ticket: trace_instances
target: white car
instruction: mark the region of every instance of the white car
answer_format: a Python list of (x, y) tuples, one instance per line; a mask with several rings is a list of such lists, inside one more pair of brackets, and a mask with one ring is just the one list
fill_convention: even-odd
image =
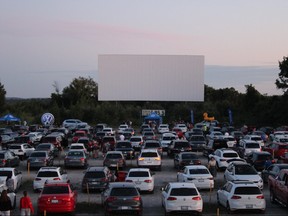
[(177, 173), (177, 181), (180, 182), (190, 182), (195, 184), (198, 189), (213, 189), (214, 187), (214, 179), (207, 167), (203, 165), (191, 165), (187, 166), (184, 166), (183, 170)]
[(130, 139), (131, 144), (134, 149), (135, 150), (139, 151), (140, 149), (141, 151), (142, 145), (144, 141), (142, 136), (132, 136)]
[(17, 192), (20, 187), (21, 187), (22, 183), (22, 172), (15, 168), (6, 167), (2, 167), (4, 168), (0, 168), (0, 181), (5, 181), (6, 183), (6, 185), (10, 191)]
[(237, 161), (235, 161), (230, 163), (224, 173), (224, 179), (227, 181), (235, 181), (244, 180), (251, 181), (257, 184), (257, 185), (262, 191), (263, 187), (263, 181), (259, 174), (257, 172), (254, 167), (249, 164), (245, 162)]
[(104, 132), (108, 135), (111, 136), (115, 135), (115, 130), (114, 132), (113, 128), (109, 127), (106, 127), (101, 131)]
[(236, 140), (233, 136), (229, 135), (222, 135), (224, 136), (219, 136), (219, 138), (223, 138), (223, 139), (227, 140), (227, 146), (230, 148), (236, 147), (237, 141)]
[(163, 151), (166, 151), (166, 153), (170, 145), (172, 140), (175, 140), (179, 137), (176, 134), (172, 133), (163, 133), (161, 138), (160, 141)]
[(188, 129), (186, 125), (184, 124), (176, 124), (176, 126), (174, 127), (179, 128), (181, 129), (183, 133), (187, 132)]
[(10, 144), (8, 147), (8, 149), (16, 155), (22, 160), (29, 157), (31, 154), (31, 153), (35, 151), (35, 148), (30, 145), (26, 143), (20, 143), (18, 144)]
[(126, 128), (127, 130), (129, 126), (126, 124), (123, 124), (119, 125), (118, 129), (118, 133), (121, 132), (125, 131)]
[(43, 136), (44, 135), (40, 132), (30, 132), (28, 135), (32, 137), (33, 137), (35, 143), (36, 142), (40, 142)]
[(238, 153), (240, 157), (245, 158), (245, 157), (253, 152), (260, 152), (262, 151), (261, 146), (258, 142), (252, 140), (248, 140), (242, 139), (239, 141), (239, 145), (238, 147), (239, 153)]
[(219, 131), (214, 131), (206, 135), (206, 137), (208, 140), (213, 139), (217, 139), (219, 137), (223, 137), (223, 134)]
[(69, 152), (71, 150), (82, 150), (86, 153), (84, 154), (88, 154), (88, 150), (87, 149), (83, 143), (72, 143), (69, 148)]
[(161, 170), (162, 166), (162, 163), (161, 156), (158, 151), (159, 150), (153, 149), (142, 149), (139, 156), (137, 160), (137, 165), (138, 167), (151, 168), (157, 168), (155, 169)]
[(259, 143), (261, 147), (264, 147), (264, 142), (262, 138), (260, 137), (262, 136), (256, 135), (245, 135), (243, 139), (246, 140), (250, 140), (255, 141)]
[(43, 188), (45, 183), (61, 183), (66, 182), (64, 183), (70, 182), (68, 178), (67, 173), (60, 167), (41, 167), (37, 173), (37, 174), (34, 180), (33, 181), (33, 187), (34, 191), (42, 190)]
[(258, 185), (250, 181), (236, 181), (232, 182), (228, 182), (221, 188), (217, 191), (217, 203), (225, 207), (229, 213), (233, 212), (237, 210), (260, 210), (260, 212), (264, 213), (266, 208), (266, 203), (265, 198), (263, 194), (259, 188)]
[(63, 121), (62, 126), (66, 128), (73, 129), (80, 128), (80, 127), (82, 128), (87, 126), (89, 125), (85, 122), (80, 121), (82, 120), (76, 119), (67, 119)]
[(194, 212), (200, 214), (202, 213), (203, 207), (203, 200), (197, 188), (194, 183), (178, 182), (171, 182), (173, 183), (169, 183), (163, 188), (161, 188), (162, 192), (162, 207), (164, 208), (165, 214), (166, 215), (173, 212)]
[(213, 154), (211, 154), (208, 156), (210, 160), (213, 156), (215, 158), (217, 167), (221, 169), (223, 169), (227, 168), (228, 164), (228, 161), (231, 159), (240, 159), (240, 158), (237, 152), (233, 150), (229, 149), (216, 149)]
[(164, 132), (169, 132), (169, 125), (167, 124), (160, 124), (157, 129), (158, 133), (161, 134), (166, 133)]
[(149, 168), (131, 168), (128, 173), (125, 180), (127, 182), (134, 182), (137, 188), (141, 191), (147, 191), (153, 193), (154, 191), (154, 173), (151, 173)]

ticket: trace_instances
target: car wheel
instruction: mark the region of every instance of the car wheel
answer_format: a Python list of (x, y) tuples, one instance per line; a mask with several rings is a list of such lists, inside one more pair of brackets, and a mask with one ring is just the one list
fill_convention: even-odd
[(272, 203), (276, 203), (276, 201), (274, 193), (272, 189), (270, 189), (270, 202)]

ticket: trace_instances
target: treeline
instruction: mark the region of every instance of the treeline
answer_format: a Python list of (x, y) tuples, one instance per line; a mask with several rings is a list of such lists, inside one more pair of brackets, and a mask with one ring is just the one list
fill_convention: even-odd
[(141, 125), (143, 118), (141, 114), (142, 109), (161, 109), (165, 110), (166, 116), (162, 117), (165, 123), (182, 120), (186, 122), (191, 122), (191, 110), (193, 110), (195, 123), (199, 122), (203, 120), (203, 113), (207, 112), (209, 116), (214, 116), (219, 122), (229, 122), (228, 110), (230, 109), (232, 112), (234, 126), (239, 127), (243, 124), (257, 126), (269, 126), (276, 127), (287, 124), (288, 116), (287, 112), (288, 102), (287, 94), (282, 96), (269, 96), (260, 94), (252, 85), (246, 85), (246, 93), (239, 93), (233, 88), (215, 89), (205, 85), (205, 102), (145, 102), (141, 101), (135, 102), (124, 102), (120, 101), (106, 102), (98, 101), (98, 84), (91, 78), (86, 78), (80, 77), (74, 79), (69, 86), (63, 89), (62, 94), (55, 86), (55, 93), (52, 93), (50, 98), (44, 99), (6, 99), (4, 104), (0, 108), (1, 115), (10, 113), (28, 122), (28, 124), (41, 124), (41, 115), (47, 112), (54, 114), (56, 124), (61, 124), (65, 118), (77, 118), (87, 122), (94, 126), (97, 123), (107, 123), (115, 126), (124, 121), (130, 120), (135, 125)]

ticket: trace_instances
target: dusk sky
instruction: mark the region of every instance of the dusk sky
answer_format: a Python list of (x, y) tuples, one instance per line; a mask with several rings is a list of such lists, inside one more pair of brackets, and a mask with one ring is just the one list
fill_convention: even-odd
[(8, 97), (19, 97), (26, 98), (49, 97), (54, 92), (53, 83), (57, 83), (60, 90), (69, 85), (72, 80), (80, 76), (93, 78), (97, 83), (98, 55), (103, 54), (142, 54), (165, 55), (205, 55), (205, 68), (204, 83), (216, 89), (220, 88), (233, 87), (240, 92), (245, 93), (245, 85), (252, 84), (261, 94), (276, 95), (282, 94), (282, 90), (277, 90), (275, 84), (279, 71), (278, 62), (288, 55), (287, 0), (243, 0), (239, 1), (223, 0), (106, 0), (0, 0), (0, 81), (4, 86)]

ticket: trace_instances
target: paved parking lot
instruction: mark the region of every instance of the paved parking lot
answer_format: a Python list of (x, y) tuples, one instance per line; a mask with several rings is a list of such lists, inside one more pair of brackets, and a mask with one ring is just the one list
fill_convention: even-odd
[[(176, 176), (177, 170), (173, 166), (173, 160), (167, 157), (165, 152), (162, 161), (162, 171), (155, 171), (155, 189), (154, 194), (142, 194), (144, 209), (143, 215), (164, 215), (164, 212), (161, 206), (161, 193), (160, 189), (168, 182), (176, 181)], [(99, 215), (104, 215), (104, 212), (101, 206), (101, 199), (100, 192), (96, 192), (88, 194), (81, 192), (81, 181), (84, 174), (84, 169), (68, 169), (67, 172), (72, 184), (77, 187), (78, 195), (78, 203), (83, 202), (90, 203), (91, 207), (98, 206), (96, 214)], [(220, 215), (226, 215), (227, 213), (223, 207), (218, 207), (216, 197), (216, 190), (223, 185), (223, 172), (219, 172), (215, 181), (215, 189), (212, 191), (200, 191), (204, 202), (203, 215)], [(22, 194), (23, 190), (27, 190), (33, 202), (35, 210), (37, 209), (37, 199), (40, 193), (34, 193), (32, 189), (32, 183), (37, 171), (33, 170), (28, 173), (26, 169), (26, 161), (22, 161), (18, 168), (22, 171), (24, 183), (17, 195), (17, 199), (18, 203)], [(267, 207), (265, 215), (288, 215), (287, 209), (279, 205), (270, 203), (269, 198), (269, 192), (265, 184), (264, 193), (266, 199)], [(103, 158), (100, 152), (99, 158), (95, 159), (89, 158), (89, 166), (102, 166)], [(54, 161), (54, 166), (63, 166), (63, 159), (65, 152), (62, 152), (61, 156)], [(136, 160), (127, 160), (127, 170), (132, 167), (136, 167)], [(207, 158), (202, 157), (202, 153), (198, 153), (201, 157), (202, 164), (207, 164)], [(247, 212), (238, 214), (241, 215), (256, 215), (259, 213)], [(20, 210), (16, 209), (14, 215), (18, 214)], [(82, 213), (78, 215), (86, 215)]]

